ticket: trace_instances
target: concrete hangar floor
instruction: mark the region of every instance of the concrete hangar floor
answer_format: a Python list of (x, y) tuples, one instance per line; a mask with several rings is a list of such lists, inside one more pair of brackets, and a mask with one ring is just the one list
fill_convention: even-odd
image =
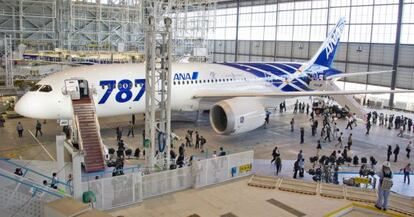
[[(146, 200), (141, 204), (111, 211), (113, 216), (171, 216), (218, 216), (297, 216), (279, 206), (272, 205), (268, 200), (274, 199), (309, 216), (321, 216), (347, 205), (350, 201), (329, 199), (318, 197), (247, 187), (247, 179), (242, 179), (237, 181), (204, 189), (190, 190), (171, 194)], [(291, 177), (293, 162), (296, 158), (298, 151), (302, 149), (307, 162), (306, 167), (311, 167), (308, 158), (316, 154), (316, 143), (320, 136), (311, 137), (309, 117), (300, 113), (295, 115), (289, 110), (285, 113), (272, 113), (269, 126), (265, 129), (261, 128), (244, 134), (232, 136), (220, 136), (214, 133), (209, 124), (208, 114), (202, 114), (196, 123), (196, 113), (174, 113), (172, 126), (175, 133), (184, 138), (187, 129), (198, 130), (207, 140), (205, 147), (208, 154), (222, 147), (229, 153), (233, 153), (251, 149), (255, 150), (255, 158), (260, 166), (260, 171), (255, 171), (267, 175), (272, 175), (274, 170), (270, 163), (272, 150), (276, 144), (280, 150), (283, 161), (283, 175)], [(45, 149), (55, 158), (55, 135), (62, 133), (62, 129), (55, 121), (49, 121), (41, 127), (44, 135), (34, 138), (36, 120), (24, 118), (8, 119), (4, 128), (0, 128), (0, 157), (8, 157), (28, 160), (51, 161)], [(387, 144), (399, 144), (401, 148), (398, 163), (392, 163), (393, 172), (396, 173), (410, 161), (405, 156), (405, 146), (414, 136), (414, 132), (405, 132), (404, 137), (397, 137), (398, 130), (389, 130), (382, 126), (373, 126), (370, 135), (365, 135), (365, 126), (362, 122), (352, 130), (345, 130), (346, 120), (338, 120), (338, 126), (344, 133), (344, 141), (348, 138), (349, 133), (353, 133), (353, 154), (362, 157), (374, 156), (380, 164), (386, 159)], [(142, 116), (138, 115), (135, 137), (127, 137), (129, 116), (100, 119), (101, 129), (104, 143), (109, 147), (116, 147), (115, 127), (123, 126), (123, 137), (129, 148), (142, 147), (142, 138), (141, 134), (143, 127)], [(334, 139), (332, 143), (323, 143), (321, 153), (328, 156), (334, 149)], [(20, 121), (25, 129), (23, 138), (18, 138), (15, 125)], [(299, 127), (305, 127), (305, 144), (299, 144)], [(186, 148), (187, 155), (201, 155), (200, 151), (193, 148)], [(295, 132), (290, 132), (290, 119), (295, 118)], [(128, 160), (130, 164), (142, 163), (142, 159), (136, 160)], [(405, 184), (400, 187), (410, 192), (414, 191)], [(358, 171), (359, 168), (342, 168), (347, 171)], [(320, 124), (322, 119), (318, 117)]]

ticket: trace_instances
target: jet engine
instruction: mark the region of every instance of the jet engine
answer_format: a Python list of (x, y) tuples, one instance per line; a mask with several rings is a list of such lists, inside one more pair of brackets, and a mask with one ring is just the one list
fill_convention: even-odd
[(218, 102), (214, 104), (210, 110), (210, 119), (211, 125), (215, 132), (219, 134), (226, 135), (232, 135), (250, 131), (255, 129), (263, 125), (265, 120), (265, 108), (260, 101), (256, 99), (242, 98), (231, 98), (233, 99), (223, 100)]

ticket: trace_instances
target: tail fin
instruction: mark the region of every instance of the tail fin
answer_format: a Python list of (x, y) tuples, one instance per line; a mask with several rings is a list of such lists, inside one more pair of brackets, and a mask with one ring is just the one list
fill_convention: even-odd
[(322, 44), (318, 51), (312, 58), (308, 63), (307, 65), (311, 65), (316, 64), (322, 66), (324, 66), (330, 68), (331, 65), (334, 59), (339, 45), (339, 41), (345, 26), (345, 22), (346, 22), (344, 17), (342, 17), (338, 22), (334, 28), (329, 32), (328, 36)]

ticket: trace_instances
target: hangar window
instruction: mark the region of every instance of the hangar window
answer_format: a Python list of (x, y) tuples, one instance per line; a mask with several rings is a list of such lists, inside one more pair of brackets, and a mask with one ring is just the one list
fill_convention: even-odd
[(52, 91), (52, 87), (49, 85), (44, 85), (42, 88), (41, 87), (39, 91), (42, 92), (51, 92)]
[(39, 90), (40, 89), (42, 85), (38, 84), (37, 84), (31, 88), (30, 91), (34, 91), (32, 92)]

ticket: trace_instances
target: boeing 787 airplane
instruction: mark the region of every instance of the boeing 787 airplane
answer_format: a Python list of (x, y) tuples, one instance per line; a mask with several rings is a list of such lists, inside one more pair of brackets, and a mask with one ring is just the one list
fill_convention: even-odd
[[(382, 72), (343, 73), (331, 67), (333, 61), (339, 45), (339, 40), (345, 26), (345, 21), (342, 17), (329, 34), (317, 52), (308, 62), (302, 63), (292, 62), (248, 63), (185, 63), (172, 65), (172, 109), (176, 111), (195, 111), (209, 109), (211, 126), (217, 133), (227, 135), (236, 134), (253, 130), (263, 125), (267, 107), (277, 107), (284, 99), (305, 96), (324, 96), (329, 95), (343, 98), (342, 102), (352, 104), (352, 98), (347, 95), (371, 93), (412, 92), (395, 90), (389, 91), (343, 91), (336, 87), (332, 80), (342, 77), (373, 74)], [(81, 89), (91, 90), (89, 96), (93, 99), (98, 117), (103, 117), (141, 113), (145, 113), (145, 64), (114, 64), (110, 65), (94, 65), (68, 69), (51, 75), (43, 79), (21, 98), (15, 106), (16, 112), (27, 117), (39, 119), (52, 119), (69, 120), (73, 118), (73, 109), (72, 104), (73, 94), (68, 94), (68, 90), (77, 90), (80, 95), (84, 94)]]

